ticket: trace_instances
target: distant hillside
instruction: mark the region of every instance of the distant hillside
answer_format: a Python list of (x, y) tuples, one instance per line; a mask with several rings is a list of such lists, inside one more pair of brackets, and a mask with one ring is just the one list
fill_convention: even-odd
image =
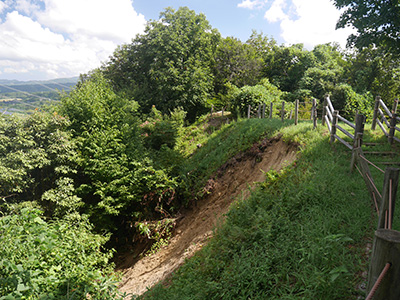
[(72, 78), (66, 78), (43, 81), (28, 81), (6, 80), (0, 80), (0, 113), (13, 114), (13, 113), (24, 114), (28, 114), (35, 109), (39, 109), (51, 104), (60, 99), (60, 92), (70, 92), (77, 83), (79, 79), (77, 76)]
[(74, 86), (75, 86), (78, 81), (79, 77), (69, 78), (57, 79), (45, 81), (28, 81), (6, 80), (0, 80), (0, 94), (4, 93), (17, 92), (17, 91), (22, 92), (44, 92), (57, 90), (61, 91), (64, 90), (68, 91)]

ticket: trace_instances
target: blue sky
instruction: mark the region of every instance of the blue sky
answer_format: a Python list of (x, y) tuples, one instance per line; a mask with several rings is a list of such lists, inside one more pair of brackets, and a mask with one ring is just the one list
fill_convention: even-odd
[(303, 43), (310, 51), (315, 45), (330, 42), (339, 42), (344, 49), (347, 36), (351, 33), (352, 29), (335, 30), (335, 25), (340, 13), (333, 5), (331, 0), (132, 0), (0, 0), (0, 79), (38, 80), (77, 76), (101, 65), (113, 52), (118, 45), (129, 42), (138, 34), (143, 33), (146, 21), (158, 19), (160, 12), (170, 6), (176, 9), (184, 5), (198, 13), (204, 13), (213, 28), (217, 28), (224, 37), (233, 36), (245, 42), (249, 37), (253, 29), (275, 39), (280, 44)]

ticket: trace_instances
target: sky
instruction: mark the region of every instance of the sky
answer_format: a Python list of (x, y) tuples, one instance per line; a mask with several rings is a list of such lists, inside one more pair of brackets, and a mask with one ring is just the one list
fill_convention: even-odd
[(100, 66), (111, 55), (118, 45), (129, 43), (138, 34), (142, 34), (148, 20), (157, 20), (160, 14), (167, 6), (176, 9), (184, 5), (198, 13), (204, 13), (211, 26), (219, 31), (223, 37), (233, 36), (245, 42), (254, 30), (276, 40), (280, 44), (288, 45), (302, 43), (310, 51), (316, 45), (331, 42), (338, 42), (344, 49), (347, 37), (353, 30), (351, 28), (335, 30), (335, 26), (340, 14), (330, 0), (122, 0), (0, 0), (0, 79), (19, 80), (47, 80), (78, 76)]

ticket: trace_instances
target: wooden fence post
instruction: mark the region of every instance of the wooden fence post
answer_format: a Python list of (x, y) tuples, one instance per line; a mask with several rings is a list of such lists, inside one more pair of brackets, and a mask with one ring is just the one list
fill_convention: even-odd
[[(378, 229), (375, 233), (371, 259), (369, 269), (367, 290), (369, 294), (368, 299), (383, 300), (396, 300), (400, 299), (400, 286), (399, 282), (400, 274), (400, 232), (394, 230), (382, 229)], [(388, 270), (384, 275), (382, 270)]]
[(386, 168), (385, 172), (383, 190), (382, 195), (382, 199), (381, 203), (378, 203), (379, 207), (379, 212), (378, 229), (384, 228), (385, 229), (392, 229), (393, 215), (395, 207), (395, 203), (396, 197), (399, 178), (399, 173), (400, 169), (396, 168)]
[(323, 104), (322, 119), (322, 126), (326, 125), (325, 124), (326, 107), (328, 105), (327, 102), (327, 96), (326, 94), (324, 100)]
[[(365, 116), (357, 113), (355, 117), (355, 131), (354, 135), (353, 148), (356, 147), (361, 147), (362, 145), (362, 136), (364, 132)], [(361, 138), (358, 142), (359, 142), (359, 144), (357, 143), (357, 137), (358, 133), (361, 133)]]
[(334, 144), (336, 132), (336, 128), (338, 121), (338, 112), (336, 109), (333, 113), (332, 128), (331, 127), (330, 141), (331, 145), (333, 142)]
[(250, 119), (251, 105), (249, 105), (248, 108), (248, 115), (247, 113), (248, 119)]
[(311, 102), (312, 106), (311, 104), (310, 120), (313, 120), (314, 116), (314, 110), (313, 101)]
[(316, 129), (317, 127), (317, 102), (315, 98), (313, 100), (313, 109), (312, 107), (313, 113), (313, 128)]
[(266, 104), (264, 103), (263, 102), (262, 115), (263, 120), (265, 117)]
[(285, 103), (286, 102), (282, 101), (282, 105), (281, 118), (282, 122), (284, 122), (284, 120), (285, 114), (284, 116), (285, 112)]
[(273, 109), (273, 104), (271, 101), (270, 105), (269, 118), (272, 119)]
[(393, 112), (390, 121), (390, 126), (388, 140), (391, 145), (393, 144), (394, 140), (395, 130), (397, 119), (397, 115), (394, 113)]
[(356, 151), (361, 147), (362, 142), (362, 138), (363, 134), (359, 132), (356, 136), (353, 145), (351, 162), (350, 169), (351, 174), (354, 170), (354, 167), (357, 162), (358, 155), (360, 155), (360, 151)]
[(214, 106), (212, 104), (211, 109), (211, 119), (213, 116)]
[(395, 99), (393, 103), (392, 110), (392, 114), (396, 114), (397, 112), (397, 110), (399, 99)]
[(378, 116), (379, 102), (381, 98), (379, 96), (377, 97), (376, 97), (374, 109), (373, 114), (373, 118), (371, 128), (373, 130), (375, 130)]
[(258, 106), (257, 113), (258, 118), (261, 118), (261, 102)]
[(298, 119), (299, 105), (299, 100), (295, 100), (295, 125), (299, 124), (298, 123)]

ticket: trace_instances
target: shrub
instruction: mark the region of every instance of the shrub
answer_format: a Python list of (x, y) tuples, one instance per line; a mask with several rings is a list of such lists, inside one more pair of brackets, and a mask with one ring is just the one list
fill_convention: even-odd
[[(264, 103), (267, 104), (272, 103), (280, 105), (284, 93), (275, 86), (268, 81), (268, 79), (263, 79), (258, 85), (252, 86), (245, 86), (235, 91), (232, 96), (231, 103), (231, 110), (233, 114), (237, 117), (241, 115), (244, 116), (247, 112), (248, 107), (250, 104), (252, 108), (258, 107), (259, 105)], [(275, 116), (279, 116), (277, 110), (275, 110)], [(267, 106), (268, 110), (269, 108), (268, 104)]]
[(339, 110), (343, 110), (346, 116), (351, 118), (355, 116), (356, 112), (366, 115), (368, 117), (372, 117), (373, 107), (373, 96), (369, 93), (363, 94), (359, 94), (354, 91), (350, 85), (346, 84), (340, 84), (333, 89), (331, 98), (334, 108)]
[(92, 226), (86, 221), (82, 220), (78, 223), (72, 224), (65, 222), (45, 222), (41, 216), (42, 212), (36, 209), (25, 208), (11, 215), (1, 216), (0, 221), (0, 299), (116, 299), (118, 293), (115, 283), (116, 277), (112, 270), (113, 265), (109, 263), (112, 253), (111, 251), (102, 252), (101, 248), (108, 238), (91, 233)]

